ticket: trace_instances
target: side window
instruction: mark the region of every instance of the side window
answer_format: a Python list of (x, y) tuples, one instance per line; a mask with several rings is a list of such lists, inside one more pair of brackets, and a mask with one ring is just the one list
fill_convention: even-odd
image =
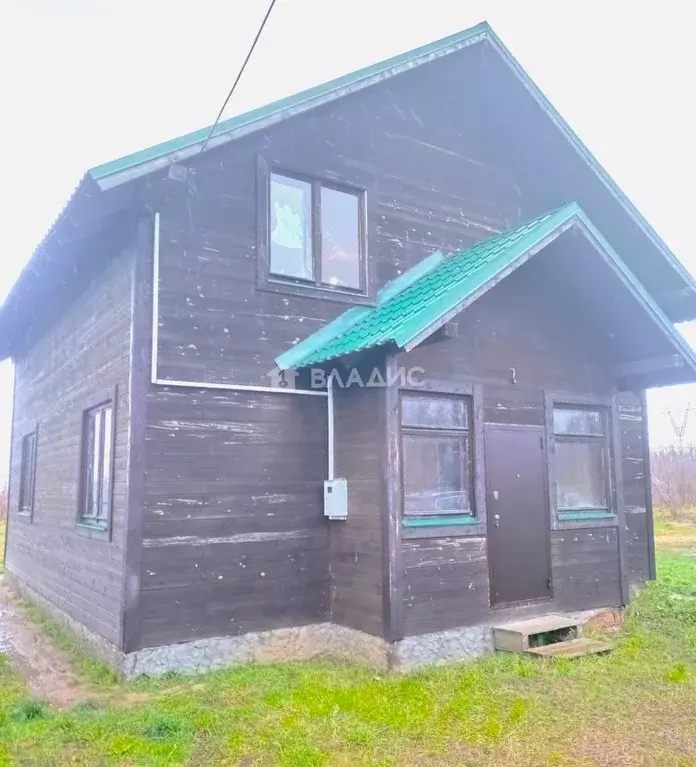
[(608, 449), (606, 417), (603, 410), (597, 409), (570, 407), (555, 407), (553, 414), (555, 452), (554, 456), (557, 506), (558, 512), (586, 512), (609, 511), (610, 503), (609, 453)]
[(270, 173), (268, 200), (268, 255), (267, 278), (274, 282), (286, 282), (290, 285), (302, 285), (326, 290), (362, 294), (367, 293), (366, 253), (363, 218), (364, 194), (356, 190), (278, 173)]
[(79, 515), (80, 524), (104, 530), (108, 528), (111, 512), (113, 477), (113, 451), (114, 441), (113, 402), (107, 402), (84, 412), (83, 420), (83, 438), (81, 492)]
[(451, 515), (475, 516), (473, 485), (473, 463), (470, 425), (471, 419), (469, 398), (442, 397), (419, 395), (405, 395), (402, 399), (401, 421), (402, 427), (403, 497), (403, 517)]
[(20, 513), (31, 517), (33, 515), (34, 505), (36, 465), (37, 443), (37, 431), (24, 436), (22, 440), (21, 463), (19, 497), (19, 509)]

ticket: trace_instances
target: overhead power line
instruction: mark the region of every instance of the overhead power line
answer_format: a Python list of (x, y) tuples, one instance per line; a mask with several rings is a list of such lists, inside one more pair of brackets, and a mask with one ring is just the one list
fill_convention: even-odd
[(240, 80), (259, 40), (270, 15), (277, 0), (271, 0), (270, 4), (267, 10), (251, 46), (234, 81), (230, 90), (226, 97), (212, 126), (200, 150), (202, 152), (206, 147), (214, 133), (216, 127)]

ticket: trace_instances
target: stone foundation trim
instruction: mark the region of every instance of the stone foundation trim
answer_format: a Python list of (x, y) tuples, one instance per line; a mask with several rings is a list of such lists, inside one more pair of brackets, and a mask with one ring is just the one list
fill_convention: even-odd
[[(491, 624), (476, 625), (409, 637), (391, 644), (380, 638), (361, 631), (328, 622), (239, 635), (200, 639), (177, 644), (148, 648), (125, 654), (109, 642), (80, 624), (13, 575), (8, 572), (5, 577), (12, 590), (35, 602), (61, 624), (75, 634), (88, 651), (129, 678), (141, 675), (159, 676), (172, 671), (193, 674), (242, 663), (270, 663), (330, 658), (371, 667), (380, 670), (405, 672), (428, 665), (438, 665), (477, 658), (494, 649)], [(589, 621), (603, 627), (610, 616), (612, 624), (620, 623), (621, 612), (614, 608), (602, 608), (574, 613), (573, 617), (583, 624)]]
[(468, 660), (480, 657), (493, 649), (492, 628), (488, 625), (478, 625), (413, 636), (403, 639), (392, 646), (392, 668), (403, 671), (429, 665), (439, 665), (462, 660)]
[(202, 639), (174, 645), (143, 649), (129, 654), (125, 658), (124, 673), (129, 677), (141, 675), (160, 675), (172, 670), (188, 673), (199, 673), (235, 664), (252, 662), (267, 663), (289, 661), (308, 660), (325, 657), (366, 665), (385, 671), (389, 668), (389, 645), (382, 639), (357, 630), (329, 623), (323, 623), (261, 632), (252, 632), (239, 636)]

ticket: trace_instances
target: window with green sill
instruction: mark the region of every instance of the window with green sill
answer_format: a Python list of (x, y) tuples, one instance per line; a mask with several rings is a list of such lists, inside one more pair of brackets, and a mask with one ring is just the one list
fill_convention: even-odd
[(81, 494), (79, 517), (78, 521), (81, 525), (99, 530), (107, 530), (110, 521), (112, 502), (114, 443), (113, 403), (109, 401), (86, 411), (83, 416), (83, 432)]
[(472, 450), (470, 428), (470, 403), (469, 398), (415, 394), (402, 396), (401, 408), (403, 487), (403, 523), (405, 527), (422, 527), (475, 524), (472, 484)]
[(609, 472), (609, 455), (607, 437), (606, 413), (603, 409), (572, 406), (554, 407), (553, 417), (555, 450), (554, 455), (554, 464), (556, 487), (557, 513), (560, 521), (610, 518), (614, 516), (611, 506), (611, 486)]

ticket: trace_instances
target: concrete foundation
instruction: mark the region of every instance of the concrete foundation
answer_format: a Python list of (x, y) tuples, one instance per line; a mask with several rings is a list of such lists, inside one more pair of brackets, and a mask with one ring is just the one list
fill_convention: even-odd
[(480, 625), (408, 637), (394, 644), (392, 648), (392, 668), (405, 671), (428, 665), (436, 665), (480, 657), (486, 652), (493, 649), (492, 631), (489, 625)]
[(327, 657), (363, 664), (383, 670), (389, 670), (389, 645), (380, 638), (352, 629), (329, 623), (323, 623), (263, 632), (253, 632), (238, 636), (213, 638), (136, 651), (125, 656), (123, 669), (126, 676), (157, 675), (173, 670), (194, 673), (206, 672), (212, 669), (239, 663), (296, 661)]
[[(330, 623), (325, 623), (231, 636), (203, 639), (178, 644), (143, 649), (126, 654), (106, 640), (83, 626), (8, 572), (4, 579), (14, 591), (35, 602), (57, 621), (75, 634), (88, 651), (128, 677), (143, 675), (157, 676), (173, 671), (188, 673), (203, 673), (221, 667), (242, 663), (264, 663), (305, 660), (327, 657), (370, 666), (382, 671), (408, 671), (420, 667), (473, 659), (494, 649), (491, 625), (472, 626), (409, 637), (391, 644), (381, 638), (350, 628)], [(613, 608), (577, 612), (572, 616), (583, 624), (605, 614), (611, 614), (614, 620), (620, 620), (620, 611)]]

